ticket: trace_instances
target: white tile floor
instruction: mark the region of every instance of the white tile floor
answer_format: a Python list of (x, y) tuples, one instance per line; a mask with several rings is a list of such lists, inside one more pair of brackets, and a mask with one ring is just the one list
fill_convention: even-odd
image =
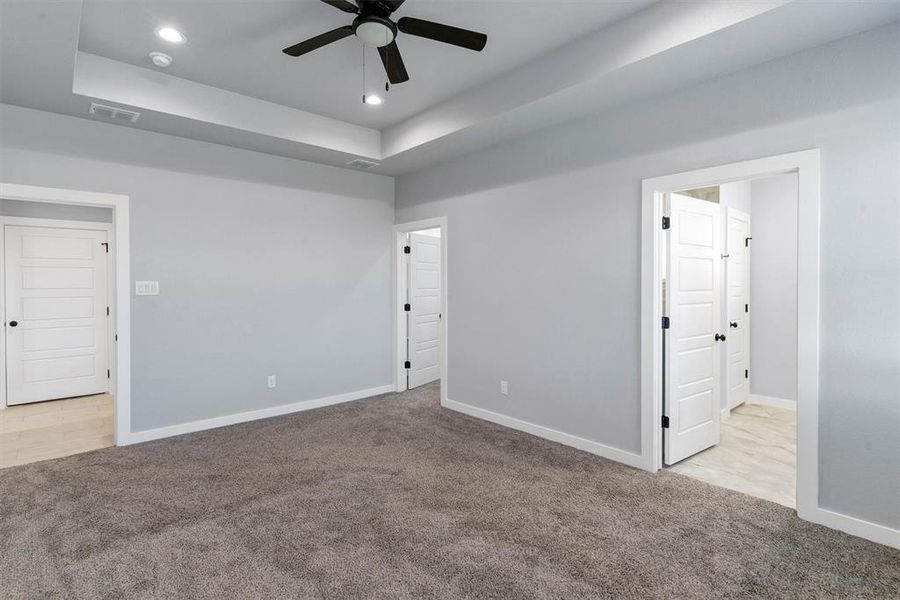
[(796, 507), (796, 413), (788, 410), (745, 403), (733, 410), (730, 418), (723, 420), (721, 426), (721, 440), (718, 445), (690, 457), (671, 467), (671, 471), (702, 480), (709, 483), (773, 501), (792, 508)]
[(95, 395), (8, 407), (0, 412), (0, 468), (65, 456), (110, 446), (114, 444), (113, 397), (108, 394)]

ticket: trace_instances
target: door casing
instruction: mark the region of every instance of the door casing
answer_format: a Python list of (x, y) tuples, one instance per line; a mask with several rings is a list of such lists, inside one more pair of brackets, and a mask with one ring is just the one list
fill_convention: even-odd
[(641, 417), (642, 427), (641, 452), (644, 469), (654, 472), (662, 468), (662, 328), (661, 275), (663, 198), (665, 193), (793, 172), (798, 174), (798, 368), (797, 513), (802, 518), (871, 538), (871, 530), (851, 518), (820, 508), (818, 498), (818, 477), (819, 255), (820, 151), (814, 149), (647, 179), (642, 182), (641, 365)]
[[(130, 226), (129, 199), (127, 195), (0, 182), (0, 198), (13, 200), (95, 207), (108, 207), (112, 209), (113, 219), (110, 232), (110, 253), (112, 264), (109, 273), (114, 282), (110, 287), (110, 329), (115, 342), (110, 345), (110, 358), (111, 384), (114, 391), (114, 424), (116, 445), (126, 445), (131, 443), (131, 357), (130, 296)], [(5, 408), (5, 373), (0, 384), (3, 396), (0, 402), (0, 409)], [(5, 348), (5, 328), (0, 328), (0, 351)], [(46, 226), (46, 220), (32, 220), (32, 222), (40, 221), (40, 226)], [(0, 358), (0, 364), (5, 364), (5, 352)], [(49, 220), (55, 225), (58, 220)]]
[(403, 363), (405, 355), (404, 346), (406, 342), (406, 318), (402, 300), (405, 296), (403, 288), (404, 282), (401, 275), (403, 267), (403, 248), (407, 233), (430, 229), (440, 229), (441, 249), (441, 290), (440, 294), (442, 311), (441, 328), (440, 386), (441, 404), (445, 405), (447, 401), (448, 373), (447, 365), (448, 329), (450, 318), (450, 308), (447, 301), (448, 295), (448, 271), (447, 266), (448, 230), (446, 217), (436, 217), (422, 220), (394, 225), (393, 230), (394, 241), (393, 246), (393, 304), (394, 326), (393, 354), (394, 368), (394, 388), (398, 393), (406, 390), (406, 370)]

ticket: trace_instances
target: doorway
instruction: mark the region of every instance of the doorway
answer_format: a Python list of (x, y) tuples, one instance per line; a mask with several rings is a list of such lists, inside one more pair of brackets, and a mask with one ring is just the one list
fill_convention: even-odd
[(439, 387), (441, 402), (446, 398), (446, 347), (447, 317), (446, 286), (447, 242), (446, 219), (437, 218), (394, 226), (395, 240), (395, 299), (396, 313), (395, 358), (397, 366), (394, 386), (398, 392), (417, 389), (424, 389), (428, 386)]
[(0, 183), (0, 308), (5, 320), (0, 334), (0, 468), (78, 453), (112, 445), (124, 445), (130, 442), (130, 349), (128, 197), (120, 195), (5, 183)]
[[(796, 352), (796, 405), (797, 429), (796, 510), (801, 518), (852, 532), (860, 531), (860, 524), (819, 506), (818, 481), (818, 428), (819, 302), (818, 298), (820, 161), (819, 150), (808, 150), (647, 179), (642, 184), (641, 388), (642, 456), (646, 470), (655, 471), (663, 468), (663, 433), (666, 425), (663, 392), (666, 383), (663, 362), (665, 316), (661, 275), (665, 256), (663, 232), (666, 194), (789, 173), (797, 173), (797, 295), (795, 306), (797, 319)], [(723, 333), (720, 328), (713, 333)]]
[(669, 422), (663, 430), (663, 462), (671, 471), (794, 508), (796, 475), (797, 199), (797, 173), (790, 173), (668, 193), (663, 198), (671, 226), (663, 231), (662, 302), (671, 324), (663, 332), (665, 351), (663, 366), (666, 378), (663, 393), (663, 415)]

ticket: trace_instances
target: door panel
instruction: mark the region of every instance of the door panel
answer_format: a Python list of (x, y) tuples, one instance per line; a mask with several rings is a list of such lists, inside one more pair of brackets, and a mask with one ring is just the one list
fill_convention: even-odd
[(409, 279), (408, 296), (411, 309), (408, 315), (408, 355), (411, 366), (408, 371), (408, 388), (412, 389), (440, 378), (441, 350), (441, 242), (440, 238), (418, 233), (410, 233)]
[(109, 388), (108, 372), (107, 253), (103, 244), (107, 241), (107, 231), (13, 226), (5, 226), (5, 312), (7, 355), (7, 396), (9, 405), (106, 392)]
[(666, 333), (666, 400), (665, 413), (669, 418), (669, 427), (664, 430), (665, 464), (672, 464), (719, 442), (720, 400), (720, 351), (715, 336), (719, 331), (721, 308), (720, 208), (717, 204), (677, 194), (670, 194), (670, 225), (666, 306), (670, 307), (670, 326)]
[[(746, 309), (750, 302), (750, 248), (746, 240), (751, 236), (750, 215), (739, 210), (727, 208), (727, 246), (729, 255), (726, 268), (727, 310), (728, 324), (726, 389), (727, 407), (732, 409), (746, 401), (749, 395), (749, 379), (746, 375), (749, 371), (749, 314)], [(733, 322), (738, 327), (730, 327)]]

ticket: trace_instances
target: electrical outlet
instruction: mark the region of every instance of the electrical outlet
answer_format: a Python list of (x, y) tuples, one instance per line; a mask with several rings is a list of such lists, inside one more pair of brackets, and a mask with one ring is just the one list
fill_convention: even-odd
[(508, 395), (508, 382), (504, 380), (500, 380), (500, 393), (503, 395)]
[(268, 389), (272, 389), (276, 387), (276, 376), (274, 375), (269, 375), (267, 379), (267, 385)]

